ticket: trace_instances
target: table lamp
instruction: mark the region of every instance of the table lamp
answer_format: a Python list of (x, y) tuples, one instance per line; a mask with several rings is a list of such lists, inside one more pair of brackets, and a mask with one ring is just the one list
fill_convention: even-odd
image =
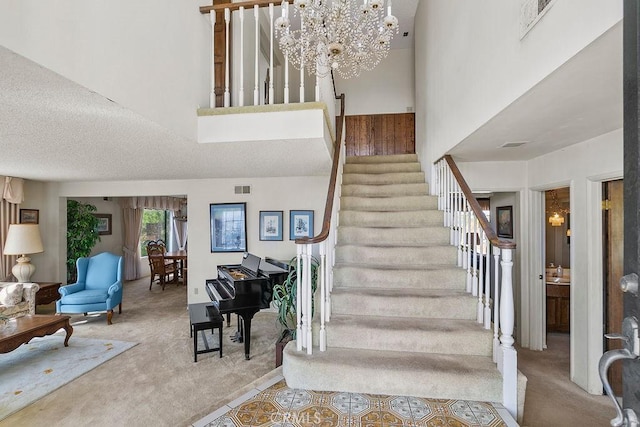
[(3, 252), (4, 255), (20, 255), (15, 266), (11, 269), (13, 274), (19, 282), (28, 283), (36, 268), (30, 262), (30, 258), (25, 255), (40, 253), (44, 251), (39, 231), (38, 224), (10, 224)]

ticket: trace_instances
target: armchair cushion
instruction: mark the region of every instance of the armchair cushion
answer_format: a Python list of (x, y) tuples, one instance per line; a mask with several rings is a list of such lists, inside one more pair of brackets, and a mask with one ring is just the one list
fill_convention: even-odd
[(78, 305), (85, 304), (104, 303), (108, 297), (108, 293), (103, 290), (98, 289), (96, 290), (84, 290), (69, 294), (61, 297), (61, 302), (63, 305), (67, 304), (71, 304)]
[(9, 306), (14, 306), (20, 303), (23, 299), (23, 283), (16, 283), (0, 288), (0, 305)]

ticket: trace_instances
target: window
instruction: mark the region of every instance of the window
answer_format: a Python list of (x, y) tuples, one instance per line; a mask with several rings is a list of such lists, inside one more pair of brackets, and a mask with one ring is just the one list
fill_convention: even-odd
[(140, 242), (141, 256), (147, 256), (146, 247), (146, 241), (162, 239), (167, 245), (169, 240), (167, 240), (169, 229), (168, 224), (168, 220), (170, 216), (170, 211), (151, 209), (144, 209), (140, 237)]

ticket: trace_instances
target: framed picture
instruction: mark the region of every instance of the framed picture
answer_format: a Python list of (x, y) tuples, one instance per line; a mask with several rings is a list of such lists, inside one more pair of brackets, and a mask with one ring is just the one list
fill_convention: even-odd
[(39, 222), (39, 210), (35, 209), (20, 209), (19, 213), (20, 219), (20, 223), (23, 224), (38, 224)]
[(247, 252), (246, 227), (246, 203), (224, 203), (222, 204), (210, 204), (210, 224), (211, 246), (211, 252)]
[(291, 210), (290, 213), (289, 223), (290, 227), (290, 240), (294, 240), (303, 237), (314, 237), (314, 210)]
[(513, 211), (512, 206), (503, 206), (496, 208), (496, 212), (497, 224), (496, 229), (498, 237), (505, 238), (513, 238)]
[(98, 218), (99, 222), (97, 228), (99, 235), (112, 235), (112, 214), (105, 214), (95, 213), (94, 216)]
[(282, 241), (283, 239), (282, 227), (283, 223), (283, 211), (260, 211), (259, 223), (260, 229), (259, 239), (262, 241)]

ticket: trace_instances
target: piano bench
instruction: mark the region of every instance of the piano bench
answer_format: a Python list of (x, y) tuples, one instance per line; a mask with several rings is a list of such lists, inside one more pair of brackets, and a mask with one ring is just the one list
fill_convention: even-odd
[[(222, 331), (224, 319), (216, 306), (210, 303), (199, 303), (195, 304), (189, 304), (188, 308), (190, 320), (190, 336), (193, 337), (194, 355), (194, 362), (197, 362), (197, 355), (205, 353), (219, 351), (221, 359), (222, 357)], [(213, 335), (214, 329), (218, 329), (219, 341), (219, 346), (216, 348), (208, 348), (208, 343), (203, 333), (205, 349), (198, 351), (198, 340), (197, 335), (198, 331), (203, 331), (211, 329)]]

